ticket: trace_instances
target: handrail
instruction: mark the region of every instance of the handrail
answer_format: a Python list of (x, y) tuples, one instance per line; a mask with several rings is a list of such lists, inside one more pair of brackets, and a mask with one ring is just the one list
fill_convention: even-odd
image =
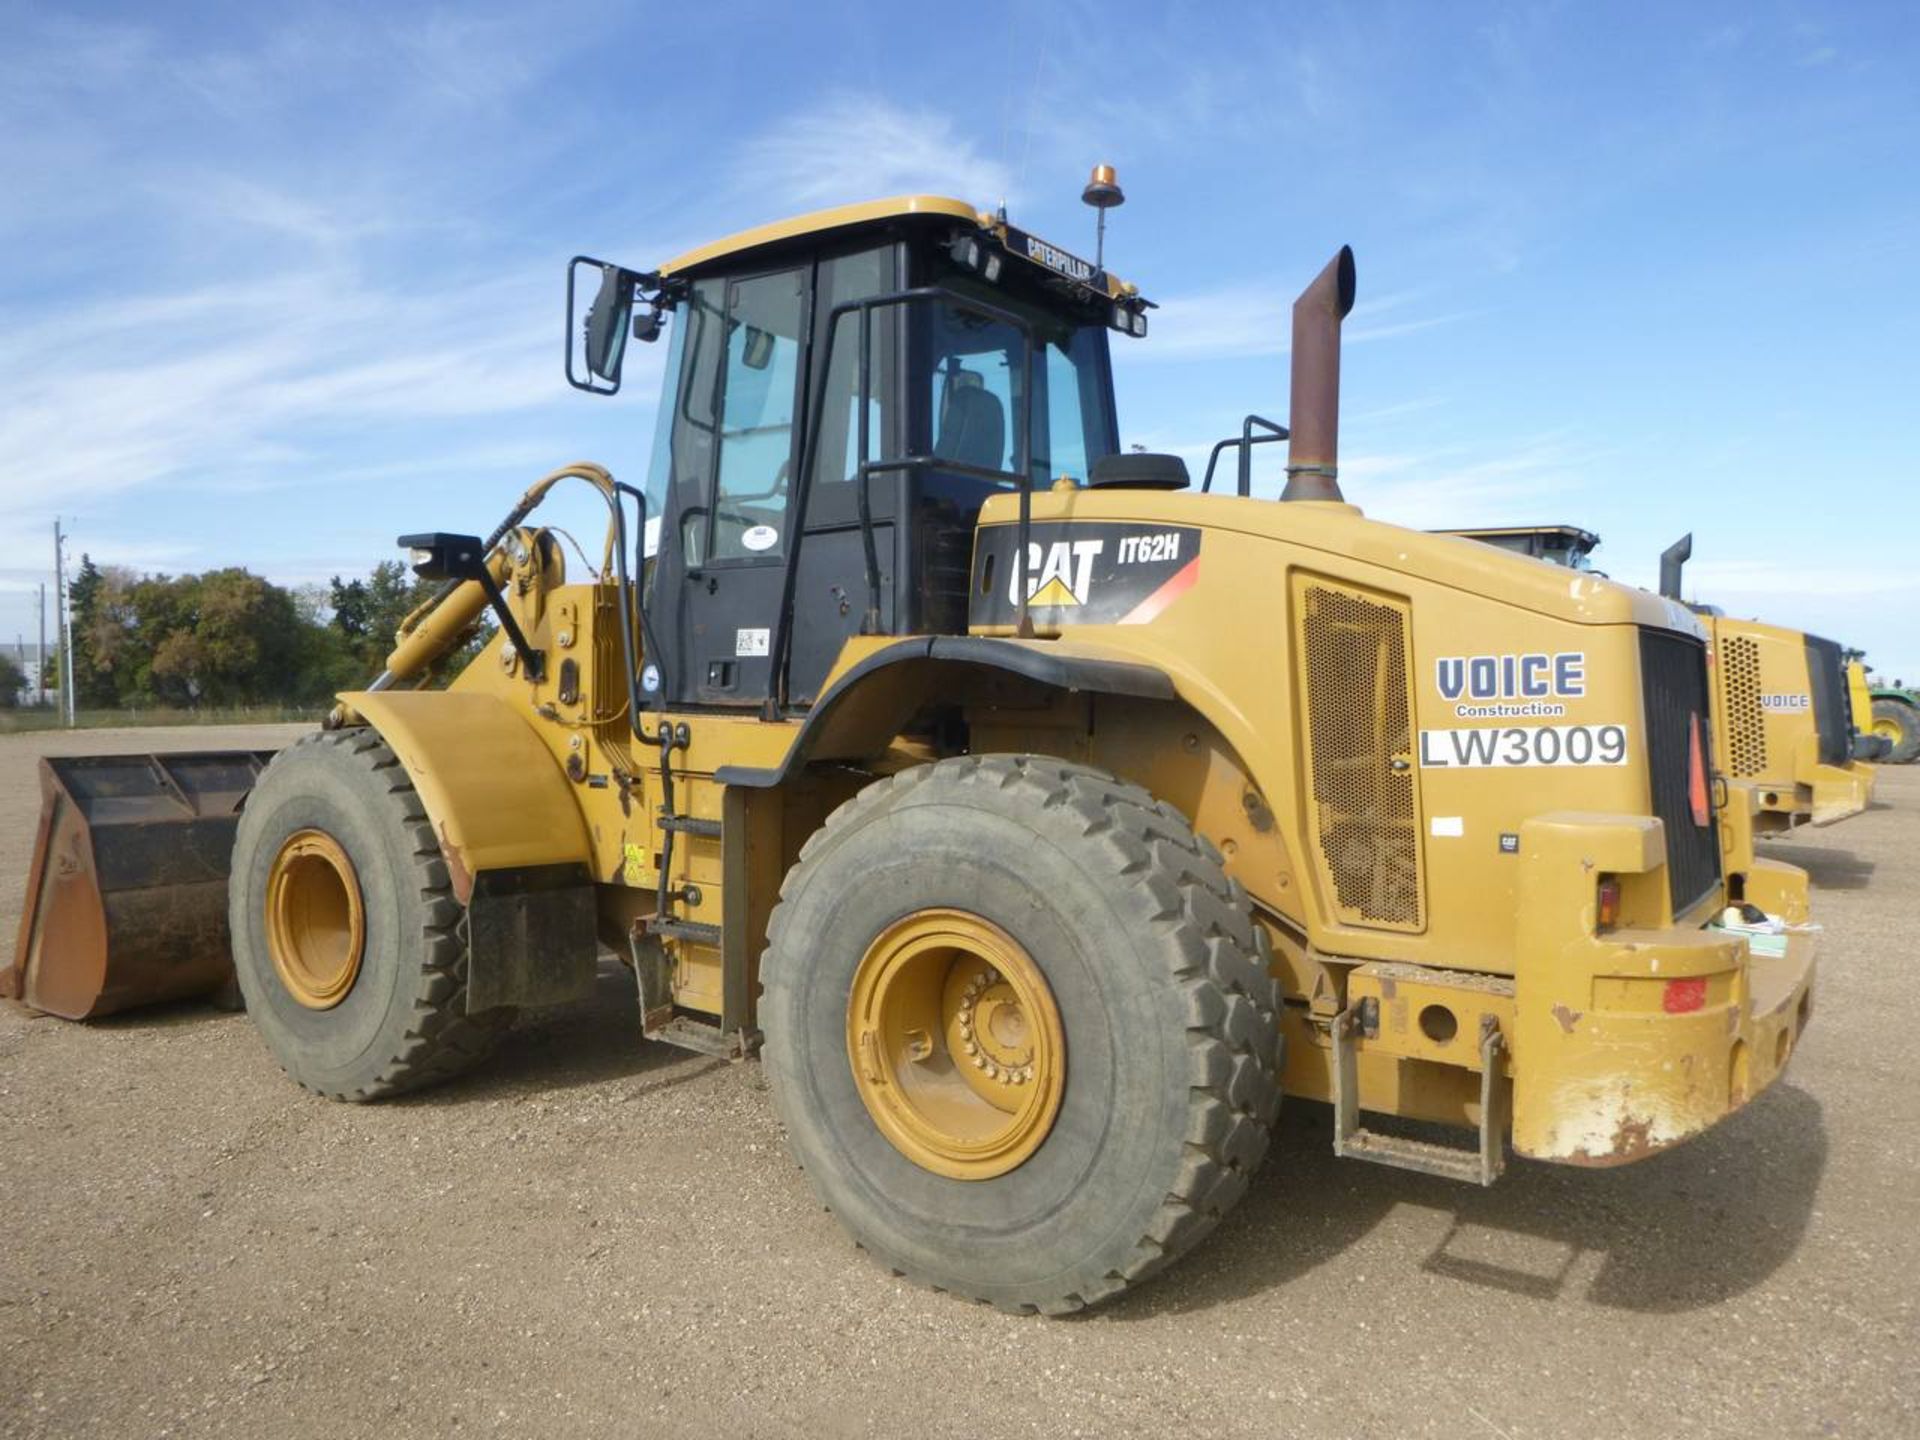
[[(1243, 423), (1240, 437), (1229, 437), (1216, 443), (1212, 449), (1201, 489), (1202, 493), (1209, 493), (1217, 459), (1224, 449), (1235, 445), (1239, 450), (1237, 491), (1240, 496), (1247, 497), (1251, 492), (1251, 445), (1287, 440), (1290, 432), (1287, 427), (1250, 413)], [(1271, 432), (1257, 437), (1252, 432), (1256, 424)]]

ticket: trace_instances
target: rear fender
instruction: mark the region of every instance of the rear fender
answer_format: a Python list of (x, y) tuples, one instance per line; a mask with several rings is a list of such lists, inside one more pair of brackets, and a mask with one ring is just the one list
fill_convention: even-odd
[(1057, 691), (1172, 700), (1177, 694), (1173, 680), (1159, 667), (1060, 642), (1037, 644), (997, 638), (943, 636), (906, 639), (873, 651), (836, 677), (812, 708), (781, 764), (769, 767), (720, 766), (714, 775), (722, 784), (768, 789), (786, 783), (815, 762), (865, 760), (882, 753), (932, 696), (958, 703), (992, 682), (1022, 681)]
[[(1025, 642), (1001, 637), (939, 637), (908, 639), (878, 648), (842, 672), (821, 696), (780, 765), (762, 768), (720, 766), (715, 779), (732, 787), (775, 788), (799, 777), (810, 763), (869, 761), (883, 754), (920, 710), (932, 700), (970, 713), (974, 749), (1042, 752), (1097, 765), (1136, 783), (1177, 808), (1225, 853), (1227, 868), (1262, 906), (1299, 928), (1304, 926), (1300, 882), (1281, 820), (1292, 801), (1287, 775), (1260, 776), (1247, 759), (1250, 737), (1240, 716), (1222, 697), (1154, 657), (1078, 641)], [(1100, 723), (1058, 724), (1034, 700), (1045, 696), (1098, 698)], [(1305, 953), (1276, 935), (1276, 950), (1285, 966)], [(1297, 973), (1289, 980), (1300, 993), (1311, 993), (1312, 977)]]
[(454, 691), (353, 692), (340, 698), (391, 747), (423, 802), (458, 899), (468, 908), (469, 1010), (558, 1003), (592, 994), (597, 958), (594, 893), (586, 826), (563, 770), (525, 721), (495, 695)]

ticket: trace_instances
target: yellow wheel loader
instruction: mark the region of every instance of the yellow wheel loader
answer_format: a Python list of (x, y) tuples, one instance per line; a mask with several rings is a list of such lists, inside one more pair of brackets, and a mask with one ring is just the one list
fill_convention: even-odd
[[(1755, 620), (1734, 619), (1712, 605), (1689, 605), (1706, 629), (1715, 732), (1720, 738), (1719, 764), (1731, 783), (1751, 793), (1759, 833), (1782, 834), (1803, 823), (1826, 826), (1866, 810), (1872, 796), (1873, 760), (1885, 749), (1867, 730), (1868, 709), (1861, 707), (1843, 648), (1825, 638)], [(1600, 543), (1599, 536), (1575, 526), (1555, 525), (1444, 531), (1591, 574), (1590, 554)], [(1692, 551), (1690, 534), (1662, 553), (1661, 595), (1682, 604), (1680, 574)]]
[[(60, 971), (140, 949), (146, 932), (118, 919), (124, 820), (232, 839), (227, 911), (238, 987), (268, 1049), (295, 1081), (325, 1096), (372, 1101), (470, 1065), (519, 1010), (587, 997), (605, 951), (631, 968), (644, 1036), (715, 1054), (760, 1057), (793, 1150), (818, 1194), (866, 1249), (911, 1278), (1013, 1310), (1069, 1311), (1116, 1295), (1182, 1256), (1235, 1204), (1263, 1160), (1282, 1093), (1333, 1104), (1339, 1153), (1484, 1184), (1516, 1153), (1583, 1167), (1635, 1161), (1713, 1126), (1778, 1078), (1809, 1019), (1813, 965), (1804, 874), (1753, 856), (1751, 816), (1723, 804), (1702, 625), (1657, 596), (1365, 519), (1336, 485), (1340, 323), (1355, 299), (1354, 262), (1343, 249), (1295, 304), (1291, 429), (1252, 416), (1233, 440), (1238, 495), (1195, 493), (1180, 459), (1120, 451), (1108, 340), (1146, 335), (1150, 302), (1104, 268), (957, 200), (915, 195), (816, 213), (721, 240), (647, 272), (580, 258), (570, 271), (568, 377), (583, 390), (617, 391), (627, 342), (670, 335), (652, 468), (642, 488), (575, 464), (536, 484), (489, 534), (407, 536), (417, 571), (445, 586), (405, 627), (384, 673), (244, 786), (192, 789), (126, 760), (114, 794), (69, 786), (50, 802), (68, 904), (35, 890), (13, 983), (34, 1003)], [(560, 482), (591, 486), (610, 516), (603, 570), (574, 584), (533, 509)], [(1249, 496), (1249, 450), (1271, 436), (1289, 443), (1285, 499)], [(445, 690), (422, 682), (487, 610), (499, 623), (481, 655)], [(1756, 907), (1785, 925), (1764, 938), (1720, 922), (1730, 906)], [(1113, 204), (1110, 172), (1087, 195)]]

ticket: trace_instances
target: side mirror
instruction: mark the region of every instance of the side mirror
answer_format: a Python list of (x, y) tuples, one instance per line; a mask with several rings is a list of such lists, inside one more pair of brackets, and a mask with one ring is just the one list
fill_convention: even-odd
[(585, 330), (586, 362), (591, 375), (613, 384), (618, 384), (632, 310), (633, 278), (613, 265), (603, 268), (601, 284), (588, 314)]
[(758, 371), (766, 369), (771, 362), (775, 348), (775, 337), (773, 333), (747, 324), (742, 357), (743, 363), (747, 368)]
[[(611, 395), (618, 392), (627, 339), (632, 325), (633, 300), (640, 277), (616, 265), (577, 255), (568, 265), (566, 374), (570, 385), (590, 393)], [(582, 266), (598, 272), (598, 287), (582, 321), (578, 316), (576, 297), (583, 288), (577, 283)]]

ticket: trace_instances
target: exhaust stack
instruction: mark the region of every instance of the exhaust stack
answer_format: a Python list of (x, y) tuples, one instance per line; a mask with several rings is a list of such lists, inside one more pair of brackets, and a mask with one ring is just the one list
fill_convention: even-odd
[(1291, 387), (1287, 484), (1280, 498), (1284, 501), (1343, 501), (1337, 479), (1341, 323), (1354, 304), (1356, 284), (1354, 260), (1350, 247), (1344, 246), (1296, 301), (1292, 313)]
[(1663, 551), (1660, 558), (1660, 594), (1664, 597), (1678, 601), (1682, 599), (1682, 572), (1684, 564), (1691, 558), (1692, 538), (1690, 531)]

